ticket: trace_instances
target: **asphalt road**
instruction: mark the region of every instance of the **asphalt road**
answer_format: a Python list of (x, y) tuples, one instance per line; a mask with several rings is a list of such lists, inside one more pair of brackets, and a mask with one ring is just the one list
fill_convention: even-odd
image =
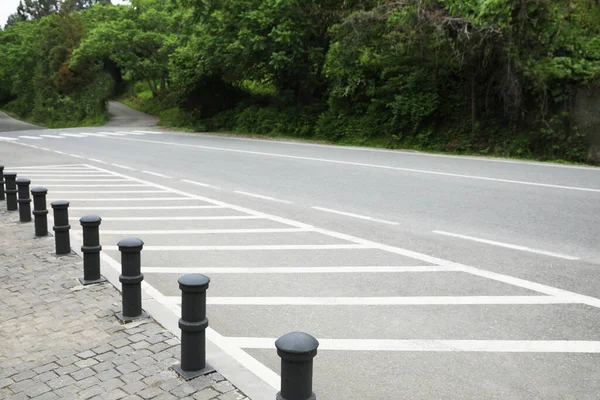
[[(51, 198), (71, 198), (73, 220), (91, 211), (103, 216), (102, 243), (108, 256), (120, 260), (114, 245), (123, 236), (140, 236), (146, 243), (143, 260), (145, 278), (169, 304), (176, 304), (179, 293), (175, 277), (192, 270), (207, 273), (212, 280), (209, 292), (209, 324), (223, 337), (230, 355), (267, 383), (257, 390), (255, 399), (270, 398), (279, 364), (271, 340), (290, 330), (305, 330), (321, 340), (321, 349), (315, 361), (315, 391), (321, 399), (537, 399), (595, 399), (599, 389), (600, 353), (600, 254), (598, 247), (600, 220), (600, 168), (450, 156), (165, 132), (149, 127), (153, 121), (137, 114), (139, 128), (110, 126), (102, 128), (14, 132), (0, 133), (0, 161), (14, 167), (50, 189)], [(240, 354), (240, 350), (260, 363), (258, 367)]]

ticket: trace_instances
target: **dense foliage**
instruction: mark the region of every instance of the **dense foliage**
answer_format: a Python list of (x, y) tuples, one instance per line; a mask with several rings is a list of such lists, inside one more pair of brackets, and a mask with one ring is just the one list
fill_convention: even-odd
[(25, 0), (0, 37), (0, 105), (44, 123), (77, 123), (105, 115), (105, 101), (125, 81), (125, 103), (160, 115), (163, 124), (201, 130), (229, 130), (253, 134), (294, 136), (346, 143), (581, 161), (594, 157), (594, 147), (600, 145), (600, 7), (596, 0), (131, 0), (131, 6), (114, 6), (87, 0)]

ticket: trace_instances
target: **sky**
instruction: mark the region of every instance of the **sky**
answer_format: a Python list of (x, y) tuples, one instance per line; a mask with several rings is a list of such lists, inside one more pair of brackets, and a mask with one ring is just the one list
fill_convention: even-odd
[[(0, 27), (4, 27), (8, 18), (8, 16), (16, 12), (17, 7), (19, 3), (19, 0), (0, 0)], [(112, 4), (118, 4), (125, 3), (125, 0), (112, 0)]]

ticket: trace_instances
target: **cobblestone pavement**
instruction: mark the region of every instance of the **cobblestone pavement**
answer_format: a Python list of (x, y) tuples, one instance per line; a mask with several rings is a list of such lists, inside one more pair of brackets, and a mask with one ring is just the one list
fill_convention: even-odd
[(82, 275), (82, 260), (75, 254), (58, 258), (54, 254), (54, 238), (34, 238), (33, 223), (18, 224), (18, 212), (0, 211), (0, 399), (146, 399), (249, 400), (217, 372), (188, 382), (181, 380), (169, 367), (178, 361), (180, 350), (179, 340), (151, 319), (124, 324), (119, 323), (113, 314), (120, 309), (120, 293), (109, 283), (84, 287), (75, 279)]

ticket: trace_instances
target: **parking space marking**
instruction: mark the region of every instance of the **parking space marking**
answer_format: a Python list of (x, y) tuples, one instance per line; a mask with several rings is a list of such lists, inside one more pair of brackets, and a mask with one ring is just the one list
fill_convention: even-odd
[[(300, 228), (250, 228), (246, 229), (195, 229), (173, 230), (102, 230), (103, 233), (110, 234), (134, 234), (138, 235), (147, 234), (157, 235), (196, 234), (220, 234), (224, 233), (231, 234), (262, 233), (287, 233), (308, 232), (312, 232), (312, 229)], [(245, 218), (248, 219), (259, 219), (259, 218), (252, 216), (252, 218)], [(89, 208), (92, 209), (99, 209), (97, 208)]]
[(116, 182), (128, 182), (128, 180), (126, 179), (56, 179), (54, 178), (50, 179), (46, 179), (45, 177), (44, 182)]
[[(159, 200), (175, 201), (190, 200), (186, 198), (175, 197), (151, 198), (124, 198), (120, 197), (118, 198), (71, 198), (70, 201), (87, 201), (110, 202), (117, 202), (128, 201), (126, 202), (135, 201), (161, 201)], [(57, 200), (56, 198), (51, 200)]]
[[(113, 184), (109, 185), (105, 184), (76, 184), (68, 185), (70, 184), (64, 185), (56, 185), (52, 184), (54, 185), (48, 185), (53, 188), (62, 187), (86, 187), (93, 188), (108, 187), (112, 188), (117, 187), (148, 187), (148, 186), (141, 184)], [(124, 209), (119, 207), (118, 209)], [(172, 207), (175, 208), (177, 207)]]
[(19, 136), (19, 138), (25, 139), (36, 140), (41, 140), (42, 138), (34, 136), (30, 136), (24, 135), (23, 136)]
[(45, 134), (47, 135), (42, 134), (42, 135), (39, 136), (42, 137), (57, 139), (65, 139), (65, 137), (56, 135), (51, 135)]
[(52, 193), (69, 194), (86, 194), (84, 193), (91, 194), (128, 194), (151, 193), (169, 193), (161, 190), (88, 190), (90, 191), (82, 190), (74, 190), (60, 191), (53, 190)]
[(168, 178), (172, 178), (166, 175), (154, 172), (142, 170), (144, 171), (140, 171), (142, 172), (151, 175), (159, 177)]
[[(73, 178), (75, 177), (80, 178), (113, 177), (109, 174), (81, 173), (75, 173), (71, 172), (67, 173), (63, 173), (59, 172), (50, 174), (44, 173), (28, 172), (28, 176), (36, 178), (46, 178), (50, 177), (55, 178), (62, 178), (67, 177)], [(86, 181), (83, 178), (82, 181)]]
[[(240, 245), (188, 246), (145, 246), (143, 251), (258, 251), (281, 250), (325, 250), (330, 249), (369, 249), (372, 248), (364, 245), (350, 244), (336, 244), (334, 245)], [(105, 250), (118, 250), (118, 246), (105, 246)], [(110, 220), (108, 217), (104, 220)]]
[(107, 164), (109, 163), (96, 159), (92, 158), (88, 158), (89, 161), (91, 161), (102, 164)]
[(549, 256), (573, 261), (578, 260), (581, 258), (563, 254), (535, 249), (523, 246), (517, 245), (485, 239), (459, 234), (444, 231), (434, 230), (433, 233), (451, 237), (463, 239), (472, 241), (480, 243), (488, 244), (511, 249), (517, 250)]
[(20, 139), (9, 137), (4, 137), (0, 136), (0, 140), (9, 141), (17, 141)]
[[(319, 339), (319, 350), (354, 351), (375, 351), (432, 352), (508, 352), (527, 353), (531, 352), (540, 353), (600, 353), (600, 341), (533, 340), (404, 340), (382, 339)], [(274, 349), (275, 338), (235, 337), (226, 338), (233, 345), (247, 349)]]
[(199, 186), (212, 188), (215, 189), (221, 190), (221, 188), (216, 186), (191, 180), (181, 179), (182, 182), (184, 182)]
[(74, 134), (64, 133), (60, 133), (61, 136), (69, 137), (80, 138), (86, 137), (86, 135), (82, 134)]
[(105, 221), (188, 221), (195, 220), (199, 221), (204, 220), (240, 220), (261, 219), (260, 217), (244, 215), (240, 216), (184, 216), (162, 217), (107, 217), (102, 219)]
[(394, 222), (362, 215), (350, 213), (336, 210), (325, 208), (313, 206), (312, 209), (333, 213), (341, 215), (348, 216), (360, 219), (392, 225), (399, 225), (399, 223)]
[(272, 197), (261, 195), (251, 193), (242, 191), (234, 191), (234, 193), (236, 193), (244, 195), (251, 197), (258, 198), (266, 200), (278, 202), (288, 204), (292, 204), (292, 202), (290, 201), (278, 199)]
[(124, 169), (129, 170), (134, 170), (133, 168), (126, 166), (118, 164), (113, 164), (115, 163), (111, 164), (113, 166)]
[(351, 273), (388, 273), (421, 272), (425, 273), (430, 272), (457, 272), (457, 270), (451, 267), (427, 266), (336, 266), (332, 267), (211, 267), (142, 267), (142, 272), (146, 273), (185, 274), (191, 273), (216, 274), (328, 274)]
[[(578, 296), (557, 297), (553, 296), (427, 296), (383, 297), (268, 297), (256, 297), (207, 297), (207, 304), (218, 305), (274, 305), (333, 306), (376, 305), (529, 305), (552, 304), (575, 304), (580, 303)], [(179, 304), (182, 296), (166, 296), (167, 300)]]
[[(114, 206), (92, 207), (70, 207), (69, 210), (170, 210), (168, 209), (178, 210), (187, 209), (185, 210), (194, 209), (219, 209), (226, 208), (221, 206), (205, 205), (201, 205), (197, 206), (146, 206), (148, 207), (140, 206), (130, 206), (120, 207)], [(141, 186), (147, 186), (145, 185), (138, 185)]]

